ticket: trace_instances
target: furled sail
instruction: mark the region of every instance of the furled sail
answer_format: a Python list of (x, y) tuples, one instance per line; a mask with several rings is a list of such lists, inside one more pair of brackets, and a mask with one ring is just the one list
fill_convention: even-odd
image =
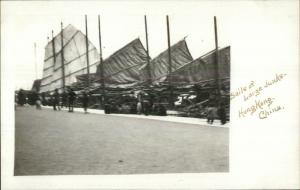
[[(163, 81), (166, 79), (166, 75), (169, 73), (168, 50), (166, 50), (160, 54), (150, 62), (150, 71), (151, 79), (154, 83)], [(172, 71), (173, 71), (182, 66), (192, 61), (193, 59), (190, 53), (186, 43), (185, 39), (183, 39), (175, 44), (170, 48), (171, 52), (171, 59)], [(140, 68), (140, 72), (142, 80), (143, 81), (147, 81), (149, 75), (147, 73), (147, 63)]]
[[(140, 82), (140, 76), (139, 69), (143, 64), (147, 63), (147, 55), (146, 51), (141, 42), (140, 39), (137, 38), (113, 54), (103, 61), (103, 67), (104, 73), (103, 73), (106, 86), (130, 86), (136, 84)], [(97, 72), (98, 81), (101, 81), (101, 72), (100, 70), (102, 66), (98, 65)]]
[[(171, 76), (172, 78), (172, 84), (176, 85), (185, 84), (190, 84), (208, 81), (214, 80), (215, 78), (215, 71), (216, 67), (215, 62), (215, 50), (214, 50), (183, 66), (174, 71)], [(230, 46), (229, 46), (219, 50), (218, 68), (219, 72), (219, 79), (226, 79), (230, 77)]]
[[(45, 51), (45, 55), (43, 73), (43, 77), (41, 81), (41, 87), (40, 91), (45, 92), (52, 91), (56, 89), (62, 89), (63, 85), (63, 75), (65, 80), (65, 86), (69, 86), (76, 81), (76, 76), (87, 73), (86, 40), (86, 36), (72, 25), (69, 25), (63, 29), (63, 42), (64, 48), (61, 47), (61, 33), (55, 36), (46, 46)], [(90, 73), (96, 73), (97, 62), (99, 61), (99, 55), (94, 45), (88, 40), (88, 47), (89, 65)], [(64, 75), (63, 72), (62, 62), (61, 58), (62, 49), (63, 49), (64, 61)]]

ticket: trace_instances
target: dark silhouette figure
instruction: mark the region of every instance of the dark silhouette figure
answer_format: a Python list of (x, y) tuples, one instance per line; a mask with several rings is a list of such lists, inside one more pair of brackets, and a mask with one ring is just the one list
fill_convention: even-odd
[(149, 115), (150, 109), (151, 109), (150, 104), (151, 103), (147, 100), (144, 100), (142, 106), (143, 112), (146, 116)]
[(59, 98), (60, 96), (58, 92), (58, 88), (57, 90), (56, 88), (52, 98), (53, 102), (53, 108), (56, 112), (56, 110), (60, 110), (59, 103)]
[(39, 93), (37, 93), (37, 97), (35, 102), (36, 108), (36, 109), (41, 110), (42, 100), (41, 102), (41, 97)]
[(111, 106), (109, 102), (107, 101), (104, 106), (104, 113), (106, 114), (110, 114), (111, 112)]
[(67, 107), (68, 103), (67, 105), (68, 98), (68, 95), (66, 91), (63, 91), (62, 96), (62, 106), (60, 107)]
[(85, 113), (89, 113), (87, 111), (89, 100), (89, 96), (87, 92), (85, 92), (83, 93), (82, 102), (84, 110)]
[(45, 92), (42, 92), (41, 95), (41, 99), (42, 105), (47, 105), (46, 95)]
[(161, 116), (166, 116), (167, 115), (166, 108), (163, 106), (165, 105), (159, 104), (158, 109), (158, 115)]
[(33, 92), (32, 97), (32, 101), (36, 107), (36, 109), (39, 109), (40, 111), (41, 107), (41, 103), (42, 105), (41, 101), (41, 97), (39, 93), (37, 92)]
[(220, 118), (221, 122), (221, 123), (223, 126), (226, 122), (226, 112), (225, 105), (222, 103), (220, 106), (219, 111), (218, 109), (218, 114)]
[(213, 104), (209, 104), (209, 106), (207, 108), (207, 123), (212, 124), (213, 124), (213, 123), (217, 116), (217, 106), (216, 108)]
[(20, 89), (18, 93), (18, 103), (21, 107), (22, 106), (26, 103), (26, 97), (23, 89)]
[(73, 112), (74, 110), (74, 102), (76, 98), (76, 95), (74, 91), (70, 88), (69, 89), (68, 97), (69, 107), (69, 112)]

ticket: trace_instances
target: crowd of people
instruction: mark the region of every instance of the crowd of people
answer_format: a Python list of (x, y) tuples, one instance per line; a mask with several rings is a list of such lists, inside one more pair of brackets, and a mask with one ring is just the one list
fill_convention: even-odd
[[(67, 91), (65, 91), (61, 93), (59, 93), (58, 89), (56, 89), (51, 97), (53, 108), (53, 110), (57, 110), (60, 111), (62, 107), (67, 107), (69, 112), (74, 112), (74, 104), (77, 97), (77, 94), (71, 89), (73, 88), (68, 88)], [(83, 92), (79, 98), (80, 99), (85, 113), (89, 113), (87, 111), (89, 100), (89, 94), (85, 91), (83, 91)]]
[[(37, 109), (41, 109), (42, 105), (52, 105), (54, 111), (60, 111), (63, 107), (68, 108), (68, 112), (74, 112), (74, 104), (76, 99), (77, 106), (79, 102), (81, 108), (83, 108), (85, 113), (88, 113), (88, 109), (91, 95), (86, 91), (82, 91), (81, 93), (77, 94), (69, 87), (61, 93), (59, 93), (59, 89), (55, 89), (53, 94), (45, 98), (45, 95), (36, 93), (32, 95), (32, 103), (33, 101)], [(121, 103), (117, 103), (111, 99), (107, 99), (103, 104), (104, 114), (117, 113), (139, 114), (149, 115), (153, 115), (166, 116), (167, 112), (164, 104), (160, 102), (154, 103), (148, 99), (142, 96), (137, 96), (136, 101)], [(206, 109), (207, 123), (213, 124), (216, 119), (220, 119), (222, 125), (226, 123), (227, 120), (225, 103), (217, 104), (211, 102), (207, 105)], [(27, 102), (27, 98), (24, 90), (20, 89), (16, 97), (16, 101), (21, 107)]]
[(35, 105), (37, 109), (41, 109), (42, 105), (51, 105), (55, 111), (59, 111), (64, 107), (68, 108), (69, 113), (70, 112), (74, 112), (74, 104), (76, 99), (80, 101), (85, 112), (86, 113), (88, 113), (87, 110), (89, 103), (89, 97), (90, 95), (86, 92), (85, 91), (77, 98), (77, 94), (71, 89), (73, 88), (67, 88), (64, 92), (60, 93), (59, 93), (58, 89), (55, 89), (53, 94), (49, 96), (45, 97), (44, 93), (41, 94), (36, 92), (30, 92), (32, 93), (26, 95), (25, 91), (21, 89), (19, 91), (16, 97), (16, 104), (20, 106), (22, 106), (27, 103), (31, 105)]

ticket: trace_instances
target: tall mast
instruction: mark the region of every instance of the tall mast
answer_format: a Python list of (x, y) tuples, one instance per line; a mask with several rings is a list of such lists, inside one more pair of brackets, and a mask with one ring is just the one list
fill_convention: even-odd
[(87, 19), (87, 15), (85, 15), (85, 20), (86, 36), (86, 51), (87, 67), (87, 81), (88, 79), (87, 83), (87, 87), (91, 86), (90, 85), (90, 77), (89, 62), (89, 47), (88, 38), (88, 34)]
[(61, 21), (61, 58), (62, 74), (62, 86), (64, 92), (65, 89), (65, 74), (64, 59), (64, 50), (63, 35), (63, 24)]
[(170, 92), (169, 100), (169, 104), (172, 109), (173, 107), (173, 95), (172, 78), (172, 64), (171, 57), (170, 40), (170, 35), (169, 22), (169, 18), (167, 14), (166, 18), (167, 24), (167, 29), (168, 45), (168, 60), (169, 68), (168, 66), (169, 74), (169, 80), (168, 80)]
[[(52, 45), (53, 59), (53, 72), (55, 72), (56, 58), (56, 53), (54, 52), (56, 52), (55, 49), (55, 48), (54, 33), (52, 29)], [(53, 77), (53, 74), (52, 75)], [(64, 92), (64, 89), (63, 90)]]
[(220, 86), (219, 81), (220, 83), (219, 78), (219, 60), (218, 43), (218, 38), (217, 27), (217, 23), (216, 16), (214, 16), (214, 25), (215, 41), (215, 76), (217, 91), (217, 97), (219, 101), (220, 95)]
[(55, 65), (56, 60), (55, 47), (54, 34), (53, 29), (52, 32), (52, 47), (53, 53), (54, 63)]
[(36, 54), (36, 43), (34, 43), (34, 57), (35, 71), (35, 79), (37, 79), (38, 78), (37, 73), (37, 67)]
[(151, 72), (150, 59), (149, 54), (148, 39), (148, 34), (147, 23), (147, 19), (146, 15), (144, 16), (145, 26), (146, 41), (146, 45), (147, 61), (147, 69), (146, 67), (148, 74), (148, 84), (150, 85), (152, 80), (151, 77)]
[(106, 97), (105, 89), (105, 85), (104, 72), (104, 68), (102, 54), (102, 48), (101, 33), (100, 15), (98, 15), (98, 22), (99, 36), (99, 40), (100, 56), (100, 64), (99, 62), (100, 69), (101, 81), (102, 87), (103, 101), (103, 105), (105, 105), (105, 95)]

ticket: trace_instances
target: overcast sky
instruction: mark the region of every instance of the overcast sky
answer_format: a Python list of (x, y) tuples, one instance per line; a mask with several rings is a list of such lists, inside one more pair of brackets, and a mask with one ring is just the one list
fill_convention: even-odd
[(51, 37), (51, 29), (55, 35), (60, 31), (60, 22), (62, 21), (66, 27), (69, 23), (85, 33), (84, 14), (88, 15), (88, 36), (99, 51), (98, 27), (97, 14), (101, 14), (101, 20), (103, 51), (104, 59), (129, 42), (138, 37), (140, 38), (145, 47), (144, 15), (146, 14), (148, 19), (149, 51), (152, 58), (156, 56), (167, 48), (166, 14), (170, 17), (171, 44), (175, 43), (186, 36), (189, 49), (193, 57), (196, 58), (214, 49), (214, 33), (213, 16), (217, 16), (218, 23), (219, 47), (232, 46), (231, 51), (236, 61), (242, 60), (247, 62), (246, 57), (249, 53), (254, 54), (260, 59), (269, 59), (262, 53), (267, 49), (279, 53), (278, 44), (291, 43), (285, 33), (297, 32), (298, 30), (291, 30), (291, 23), (297, 22), (297, 16), (293, 7), (293, 1), (288, 2), (244, 1), (215, 1), (211, 2), (205, 1), (198, 2), (194, 1), (183, 2), (179, 1), (165, 1), (143, 2), (131, 1), (127, 2), (107, 1), (97, 2), (93, 1), (89, 2), (47, 1), (42, 2), (32, 1), (24, 2), (1, 2), (2, 6), (1, 19), (2, 40), (1, 45), (2, 63), (13, 65), (15, 89), (23, 88), (30, 89), (35, 78), (34, 51), (34, 43), (37, 43), (37, 56), (38, 78), (42, 78), (42, 73), (44, 54), (44, 48), (47, 42), (47, 36)]

